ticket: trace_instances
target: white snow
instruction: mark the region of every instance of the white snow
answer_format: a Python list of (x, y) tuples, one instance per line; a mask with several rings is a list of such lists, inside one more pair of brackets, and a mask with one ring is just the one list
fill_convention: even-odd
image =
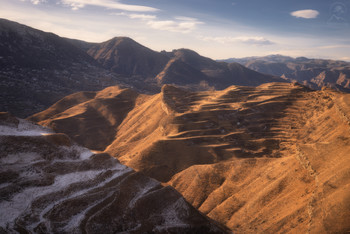
[(181, 212), (181, 216), (185, 217), (189, 217), (189, 214), (188, 205), (182, 197), (177, 200), (177, 201), (173, 203), (169, 206), (164, 209), (161, 215), (164, 219), (164, 223), (161, 225), (156, 226), (153, 230), (153, 231), (162, 232), (162, 230), (167, 229), (170, 227), (188, 227), (189, 225), (185, 223), (178, 217)]
[(6, 157), (0, 158), (0, 163), (3, 164), (17, 164), (22, 163), (29, 164), (37, 162), (42, 159), (40, 155), (38, 153), (32, 152), (28, 152), (26, 153), (8, 154)]
[(19, 119), (19, 123), (17, 128), (8, 126), (3, 126), (5, 125), (0, 126), (0, 137), (1, 135), (10, 136), (40, 136), (40, 135), (53, 133), (52, 130), (48, 129), (38, 125), (35, 125), (25, 120), (21, 119)]
[(84, 160), (89, 159), (93, 154), (94, 156), (94, 153), (88, 149), (86, 148), (80, 147), (80, 159)]
[(181, 197), (175, 202), (171, 205), (166, 208), (162, 213), (162, 215), (164, 218), (165, 222), (164, 224), (168, 226), (170, 225), (174, 225), (182, 223), (183, 222), (179, 219), (178, 214), (180, 212), (185, 212), (187, 213), (182, 216), (187, 216), (189, 215), (188, 210), (188, 206), (184, 199), (184, 198)]
[(156, 181), (151, 179), (148, 183), (143, 186), (145, 187), (140, 188), (140, 189), (134, 197), (130, 202), (128, 206), (130, 207), (128, 208), (133, 208), (136, 202), (147, 193), (154, 188), (159, 185), (159, 182)]
[[(124, 165), (118, 163), (114, 166), (100, 170), (78, 171), (56, 176), (53, 184), (48, 186), (29, 187), (22, 190), (15, 194), (8, 200), (0, 199), (0, 227), (6, 229), (13, 230), (15, 220), (24, 214), (39, 218), (38, 223), (31, 224), (30, 228), (33, 229), (41, 222), (50, 223), (43, 216), (57, 205), (68, 199), (72, 199), (85, 194), (89, 193), (95, 189), (101, 188), (111, 181), (133, 170)], [(9, 154), (4, 157), (0, 158), (0, 169), (12, 168), (20, 173), (19, 179), (40, 179), (41, 176), (44, 176), (43, 172), (38, 168), (31, 167), (31, 164), (38, 162), (47, 162), (52, 164), (57, 161), (62, 162), (82, 162), (89, 159), (94, 153), (88, 149), (77, 145), (70, 146), (72, 147), (62, 146), (59, 147), (59, 154), (66, 155), (76, 155), (76, 157), (57, 158), (52, 161), (45, 160), (41, 152), (26, 152)], [(112, 172), (111, 176), (93, 186), (83, 188), (78, 191), (73, 191), (68, 195), (52, 201), (43, 208), (37, 207), (33, 211), (31, 206), (34, 200), (42, 196), (65, 190), (69, 186), (75, 183), (79, 183), (95, 179), (102, 173), (109, 170)], [(52, 131), (43, 127), (36, 125), (24, 120), (19, 120), (18, 128), (7, 126), (0, 126), (0, 136), (37, 136), (54, 133)], [(63, 228), (63, 232), (75, 232), (77, 227), (88, 211), (89, 210), (108, 196), (112, 196), (112, 193), (102, 197), (71, 218), (69, 223)], [(135, 199), (136, 200), (153, 187), (155, 182), (153, 182), (142, 189)], [(12, 183), (2, 183), (0, 188), (5, 188)]]
[(6, 223), (11, 223), (24, 211), (30, 206), (34, 199), (45, 194), (56, 192), (61, 190), (65, 187), (69, 186), (69, 185), (77, 182), (84, 181), (91, 179), (101, 173), (101, 171), (90, 171), (86, 172), (77, 172), (68, 174), (61, 176), (56, 177), (54, 184), (49, 186), (41, 187), (28, 188), (17, 194), (9, 201), (4, 201), (0, 202), (0, 210), (3, 212), (0, 212), (0, 226), (5, 227)]
[[(120, 164), (118, 166), (113, 169), (120, 169), (120, 171), (116, 171), (113, 175), (103, 182), (98, 184), (98, 185), (90, 187), (86, 189), (81, 190), (69, 196), (53, 202), (42, 211), (41, 210), (40, 217), (40, 222), (45, 222), (45, 220), (44, 215), (48, 212), (57, 204), (61, 203), (66, 200), (78, 197), (91, 191), (97, 188), (102, 187), (114, 179), (119, 177), (126, 173), (131, 171), (132, 169)], [(94, 206), (99, 203), (99, 201), (95, 201), (97, 202), (91, 204), (83, 211), (75, 216), (74, 217), (75, 220), (82, 220), (87, 211), (91, 209)], [(77, 223), (71, 222), (68, 223), (64, 230), (66, 231), (73, 230), (74, 228), (74, 224), (77, 225)], [(31, 228), (33, 228), (40, 223), (34, 223)], [(104, 171), (105, 170), (101, 170), (100, 172)]]
[(79, 158), (78, 158), (71, 160), (63, 160), (57, 159), (54, 161), (71, 161), (82, 160), (86, 160), (90, 158), (94, 153), (88, 149), (84, 147), (78, 145), (75, 145), (71, 146), (68, 147), (66, 146), (61, 146), (60, 148), (68, 152), (72, 152), (74, 151), (79, 154)]
[[(70, 173), (65, 175), (57, 176), (53, 185), (42, 187), (27, 188), (20, 193), (15, 195), (10, 201), (0, 201), (0, 226), (5, 228), (7, 224), (13, 225), (16, 218), (18, 217), (28, 209), (33, 201), (37, 198), (46, 194), (57, 192), (62, 190), (70, 185), (74, 183), (86, 181), (93, 179), (98, 175), (107, 170), (96, 170), (94, 171), (90, 171), (78, 172)], [(43, 217), (45, 213), (46, 213), (56, 205), (63, 201), (74, 197), (79, 196), (92, 190), (96, 188), (101, 187), (116, 178), (128, 172), (132, 171), (132, 169), (120, 164), (119, 164), (109, 170), (116, 170), (114, 174), (103, 182), (97, 185), (77, 192), (70, 196), (64, 198), (58, 201), (54, 201), (41, 212), (41, 221), (45, 220)]]

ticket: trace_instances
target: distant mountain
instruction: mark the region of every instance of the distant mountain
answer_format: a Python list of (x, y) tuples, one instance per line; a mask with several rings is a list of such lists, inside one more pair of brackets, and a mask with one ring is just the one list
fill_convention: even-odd
[(105, 153), (95, 154), (89, 150), (75, 144), (67, 135), (55, 133), (48, 129), (33, 124), (27, 121), (13, 117), (7, 113), (0, 113), (0, 211), (0, 233), (146, 233), (229, 233), (223, 228), (219, 227), (212, 221), (197, 211), (175, 190), (171, 186), (164, 187), (159, 182), (133, 170), (119, 163), (119, 161)]
[(350, 92), (350, 63), (342, 61), (315, 59), (310, 59), (303, 57), (294, 58), (280, 55), (271, 55), (264, 57), (251, 57), (236, 59), (233, 58), (221, 61), (230, 62), (237, 62), (251, 69), (265, 74), (269, 74), (282, 77), (293, 81), (297, 81), (314, 89), (319, 89), (324, 86), (331, 87), (337, 90), (348, 92)]
[(168, 57), (158, 52), (156, 52), (146, 47), (145, 47), (131, 39), (126, 37), (117, 37), (105, 42), (97, 44), (88, 49), (87, 53), (106, 68), (119, 74), (130, 76), (136, 75), (146, 77), (150, 77), (154, 78), (159, 72), (165, 66), (169, 59)]
[(87, 49), (87, 53), (93, 57), (105, 68), (109, 70), (122, 75), (131, 77), (130, 83), (138, 89), (145, 88), (145, 84), (149, 86), (148, 90), (159, 92), (162, 85), (167, 84), (173, 84), (182, 86), (196, 90), (210, 87), (220, 89), (226, 88), (231, 85), (259, 85), (263, 83), (278, 81), (283, 82), (284, 80), (268, 75), (259, 74), (243, 67), (243, 66), (236, 64), (219, 63), (211, 59), (204, 57), (193, 51), (186, 49), (180, 49), (169, 52), (163, 51), (159, 53), (143, 46), (131, 39), (126, 37), (117, 37), (108, 41), (97, 44)]
[(218, 91), (193, 92), (170, 85), (164, 85), (160, 93), (152, 95), (141, 94), (130, 89), (123, 89), (119, 87), (110, 87), (98, 92), (83, 92), (67, 96), (46, 110), (31, 117), (32, 120), (66, 134), (88, 148), (100, 150), (117, 158), (124, 164), (153, 178), (173, 186), (178, 191), (197, 209), (237, 233), (347, 233), (350, 229), (349, 189), (350, 181), (350, 95), (324, 88), (320, 91), (315, 91), (296, 83), (268, 83), (256, 87), (234, 86)]
[(79, 91), (86, 90), (98, 90), (108, 86), (118, 84), (117, 79), (115, 75), (105, 69), (100, 65), (84, 51), (54, 34), (41, 31), (10, 21), (4, 19), (0, 19), (0, 101), (1, 111), (9, 111), (21, 117), (24, 117), (42, 110), (68, 94)]
[[(193, 51), (186, 49), (179, 49), (166, 53), (171, 59), (164, 70), (157, 76), (158, 81), (167, 81), (169, 82), (161, 82), (161, 84), (173, 84), (184, 85), (180, 82), (176, 82), (177, 77), (183, 76), (184, 77), (193, 77), (192, 82), (196, 77), (198, 83), (202, 82), (216, 89), (223, 89), (228, 87), (231, 85), (250, 85), (255, 86), (269, 82), (284, 82), (284, 80), (269, 75), (265, 75), (248, 69), (237, 63), (230, 64), (222, 62), (217, 62), (209, 58), (204, 57)], [(182, 66), (179, 64), (186, 64), (186, 66)], [(172, 80), (172, 82), (168, 81)]]
[(263, 83), (279, 81), (284, 82), (281, 78), (252, 71), (236, 63), (229, 64), (212, 60), (202, 56), (191, 50), (181, 49), (170, 52), (156, 52), (126, 37), (117, 37), (102, 43), (91, 43), (73, 39), (64, 38), (0, 18), (0, 111), (9, 111), (20, 117), (24, 117), (43, 110), (65, 96), (78, 91), (94, 91), (118, 84), (127, 87), (131, 87), (143, 93), (158, 93), (164, 84), (172, 84), (195, 90), (223, 89), (231, 85), (259, 85)]

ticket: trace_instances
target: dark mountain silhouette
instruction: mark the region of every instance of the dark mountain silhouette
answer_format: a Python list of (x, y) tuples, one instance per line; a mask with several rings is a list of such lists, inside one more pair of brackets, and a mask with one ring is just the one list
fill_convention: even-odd
[(292, 81), (297, 81), (314, 89), (320, 89), (325, 86), (346, 92), (350, 92), (350, 63), (342, 61), (318, 59), (310, 59), (303, 57), (294, 58), (280, 55), (272, 55), (264, 57), (252, 57), (237, 59), (231, 58), (233, 59), (222, 60), (228, 62), (237, 62), (251, 69), (265, 74), (269, 74), (282, 77)]
[(117, 83), (117, 76), (106, 70), (85, 52), (67, 41), (54, 34), (41, 31), (13, 22), (4, 19), (0, 19), (0, 101), (1, 111), (9, 111), (21, 117), (27, 116), (42, 110), (68, 94), (84, 90), (98, 90)]
[(162, 186), (159, 182), (120, 164), (118, 160), (104, 153), (94, 153), (87, 149), (76, 145), (66, 134), (58, 134), (46, 129), (5, 113), (0, 113), (0, 203), (0, 233), (155, 233), (228, 233), (225, 229), (220, 227), (197, 211), (175, 190), (169, 186)]

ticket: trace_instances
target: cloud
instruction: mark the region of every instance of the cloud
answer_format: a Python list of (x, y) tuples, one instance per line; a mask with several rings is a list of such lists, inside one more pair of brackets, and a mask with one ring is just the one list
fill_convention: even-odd
[(350, 45), (329, 45), (325, 46), (321, 46), (318, 48), (323, 49), (331, 49), (346, 48), (350, 48)]
[[(61, 0), (61, 2), (65, 5), (70, 6), (73, 10), (77, 10), (86, 6), (87, 5), (93, 6), (102, 7), (127, 11), (142, 12), (154, 12), (159, 10), (159, 9), (151, 7), (138, 5), (134, 5), (124, 4), (114, 0)], [(35, 1), (40, 1), (38, 0), (32, 0)]]
[(166, 31), (175, 32), (188, 33), (192, 31), (196, 28), (196, 26), (203, 23), (194, 18), (181, 16), (176, 17), (172, 20), (162, 20), (158, 19), (156, 15), (142, 14), (134, 14), (122, 12), (120, 13), (113, 13), (110, 15), (125, 16), (132, 19), (139, 19), (145, 21), (148, 26), (154, 29)]
[(39, 0), (31, 0), (31, 2), (35, 5), (39, 4), (41, 1)]
[(156, 19), (157, 17), (156, 15), (142, 14), (134, 14), (122, 12), (118, 13), (112, 13), (109, 15), (124, 16), (125, 16), (131, 19), (135, 19), (148, 20)]
[(204, 41), (212, 41), (224, 44), (233, 43), (242, 43), (252, 45), (270, 45), (275, 44), (275, 43), (263, 37), (254, 36), (250, 36), (232, 37), (204, 37), (202, 36), (198, 38)]
[(341, 57), (340, 60), (346, 61), (350, 61), (350, 57)]
[[(29, 0), (31, 3), (35, 5), (37, 5), (41, 3), (47, 2), (47, 0)], [(19, 0), (22, 2), (27, 2), (28, 0)]]
[(319, 14), (320, 13), (316, 10), (308, 9), (304, 9), (306, 10), (301, 10), (295, 11), (290, 13), (291, 15), (297, 18), (301, 18), (310, 19), (317, 18), (317, 17)]
[(136, 19), (147, 20), (156, 19), (156, 16), (155, 15), (141, 14), (129, 14), (128, 17), (132, 19)]
[(154, 29), (163, 30), (173, 32), (188, 33), (194, 30), (199, 24), (203, 24), (203, 22), (201, 22), (196, 19), (184, 17), (177, 17), (176, 20), (151, 20), (147, 22), (147, 25)]

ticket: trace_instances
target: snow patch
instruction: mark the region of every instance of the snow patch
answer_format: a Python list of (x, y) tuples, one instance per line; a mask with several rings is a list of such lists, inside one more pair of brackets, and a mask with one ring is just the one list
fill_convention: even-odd
[(185, 217), (189, 217), (189, 209), (188, 205), (185, 200), (181, 197), (175, 202), (169, 206), (164, 209), (161, 215), (164, 219), (164, 223), (161, 225), (156, 226), (152, 231), (161, 232), (168, 229), (170, 228), (168, 227), (189, 227), (190, 225), (183, 222), (181, 218), (178, 216)]
[[(61, 146), (60, 148), (68, 152), (68, 153), (73, 152), (80, 156), (75, 159), (73, 159), (73, 161), (80, 160), (86, 160), (90, 158), (94, 153), (88, 149), (84, 147), (82, 147), (78, 145), (74, 145), (72, 146), (68, 146), (70, 147), (65, 146)], [(59, 161), (68, 161), (66, 160), (56, 160)]]
[(3, 126), (5, 125), (0, 126), (0, 137), (1, 135), (10, 136), (40, 136), (40, 135), (53, 133), (52, 130), (43, 127), (38, 125), (35, 125), (25, 120), (21, 119), (19, 119), (19, 123), (17, 128), (8, 126)]
[[(69, 196), (53, 202), (42, 211), (41, 210), (40, 216), (40, 220), (38, 223), (34, 223), (31, 227), (33, 230), (39, 223), (43, 223), (47, 220), (44, 217), (46, 213), (48, 213), (54, 206), (63, 202), (66, 200), (73, 199), (84, 194), (88, 193), (93, 190), (97, 188), (102, 187), (114, 179), (119, 177), (128, 172), (132, 171), (132, 169), (120, 164), (122, 166), (120, 167), (115, 167), (115, 169), (122, 169), (118, 171), (117, 171), (110, 177), (101, 183), (100, 183), (95, 186), (84, 189), (72, 194)], [(93, 203), (83, 211), (80, 213), (74, 216), (75, 221), (83, 220), (84, 217), (87, 212), (94, 206), (104, 199), (105, 198), (101, 198), (101, 199)], [(75, 223), (71, 221), (64, 228), (65, 232), (70, 230), (74, 230), (74, 223), (77, 227), (79, 223)], [(99, 171), (102, 172), (103, 170)]]
[(143, 186), (145, 187), (140, 187), (140, 188), (137, 193), (134, 197), (130, 202), (128, 206), (130, 207), (128, 208), (133, 208), (136, 202), (147, 193), (154, 188), (159, 185), (159, 182), (157, 182), (153, 180), (149, 180), (149, 182), (148, 183)]
[(67, 187), (71, 184), (78, 182), (85, 181), (93, 178), (102, 172), (100, 171), (89, 171), (87, 172), (77, 172), (68, 174), (61, 176), (57, 176), (53, 185), (43, 187), (39, 187), (29, 188), (24, 190), (20, 193), (15, 195), (10, 201), (4, 201), (0, 202), (0, 210), (2, 211), (0, 214), (0, 226), (5, 227), (6, 223), (11, 223), (24, 211), (29, 208), (30, 204), (37, 198), (43, 195), (59, 191)]
[(42, 159), (40, 155), (40, 154), (33, 152), (28, 152), (26, 153), (8, 154), (6, 157), (0, 158), (0, 163), (3, 164), (25, 164), (29, 164), (37, 162)]
[(179, 218), (179, 214), (181, 214), (181, 216), (189, 216), (188, 204), (185, 202), (184, 198), (181, 197), (175, 202), (171, 205), (166, 208), (162, 213), (162, 217), (164, 217), (165, 223), (164, 221), (164, 225), (168, 226), (173, 225), (179, 224), (183, 223), (181, 219)]
[[(11, 201), (0, 201), (0, 227), (6, 228), (7, 224), (8, 225), (12, 226), (16, 218), (27, 211), (34, 200), (39, 197), (48, 194), (60, 191), (74, 183), (76, 183), (91, 180), (95, 178), (101, 173), (106, 171), (106, 169), (102, 170), (69, 173), (65, 175), (57, 176), (54, 183), (50, 186), (29, 188), (24, 190), (12, 197)], [(120, 164), (116, 164), (118, 165), (108, 170), (116, 170), (114, 174), (103, 182), (98, 184), (98, 185), (81, 190), (73, 194), (58, 201), (54, 201), (41, 212), (41, 222), (44, 222), (46, 220), (42, 217), (57, 204), (65, 200), (79, 196), (99, 187), (101, 187), (108, 183), (114, 179), (119, 177), (128, 172), (132, 171), (132, 169)]]

